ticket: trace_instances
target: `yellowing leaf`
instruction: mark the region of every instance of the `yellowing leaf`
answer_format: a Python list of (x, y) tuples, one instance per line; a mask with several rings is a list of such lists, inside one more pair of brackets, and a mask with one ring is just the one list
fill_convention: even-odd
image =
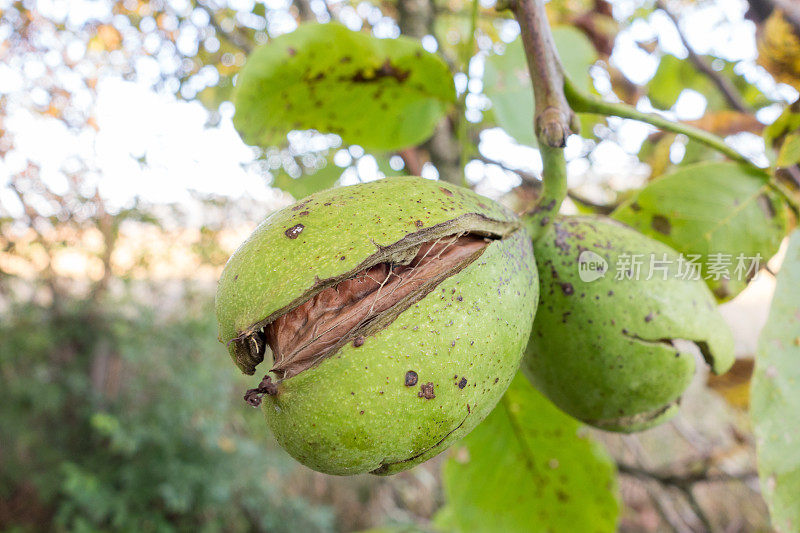
[(722, 396), (728, 404), (743, 411), (747, 409), (749, 405), (750, 395), (750, 386), (754, 363), (752, 358), (737, 359), (729, 371), (721, 375), (717, 375), (710, 373), (707, 379), (708, 386)]
[(97, 27), (95, 36), (89, 41), (88, 48), (92, 51), (111, 51), (119, 49), (121, 47), (122, 37), (120, 33), (113, 25), (108, 24), (104, 24)]
[(800, 133), (792, 133), (794, 134), (787, 135), (782, 145), (775, 165), (780, 168), (786, 168), (794, 165), (800, 163)]
[(792, 26), (785, 18), (780, 10), (775, 9), (759, 29), (757, 36), (757, 45), (759, 53), (757, 61), (773, 75), (777, 80), (788, 84), (800, 89), (800, 38), (795, 34)]

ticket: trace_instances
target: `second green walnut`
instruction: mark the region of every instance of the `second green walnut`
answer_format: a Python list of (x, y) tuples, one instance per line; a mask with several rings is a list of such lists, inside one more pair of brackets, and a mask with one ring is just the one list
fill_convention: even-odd
[(278, 442), (297, 460), (318, 471), (341, 475), (362, 473), (391, 474), (423, 462), (468, 433), (492, 410), (516, 372), (531, 329), (538, 299), (538, 278), (530, 239), (517, 217), (501, 206), (464, 188), (405, 176), (319, 192), (268, 217), (230, 258), (220, 279), (216, 303), (220, 340), (227, 345), (234, 363), (246, 374), (253, 374), (264, 359), (271, 372), (246, 398), (253, 404), (260, 402), (267, 421)]
[(606, 430), (628, 432), (643, 430), (667, 420), (677, 412), (679, 400), (695, 373), (695, 356), (679, 346), (678, 339), (694, 341), (715, 373), (725, 372), (733, 362), (733, 339), (706, 284), (683, 269), (689, 268), (671, 248), (611, 219), (588, 217), (559, 217), (534, 246), (541, 283), (541, 300), (522, 368), (535, 386), (565, 412), (587, 423)]

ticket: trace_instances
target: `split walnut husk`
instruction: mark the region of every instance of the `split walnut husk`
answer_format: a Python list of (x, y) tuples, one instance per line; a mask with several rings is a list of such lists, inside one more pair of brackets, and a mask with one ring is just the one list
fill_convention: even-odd
[(231, 258), (221, 278), (216, 301), (221, 341), (227, 345), (234, 363), (246, 374), (254, 374), (258, 365), (268, 363), (270, 371), (248, 395), (248, 402), (260, 404), (277, 441), (298, 460), (317, 470), (333, 474), (392, 473), (406, 469), (439, 453), (478, 424), (499, 400), (517, 369), (538, 301), (538, 282), (530, 239), (517, 218), (503, 207), (468, 190), (408, 176), (324, 191), (268, 217)]

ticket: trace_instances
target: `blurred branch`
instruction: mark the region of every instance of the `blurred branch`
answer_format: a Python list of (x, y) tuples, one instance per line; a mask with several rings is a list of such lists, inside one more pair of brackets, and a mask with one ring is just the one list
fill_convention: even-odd
[[(450, 117), (445, 117), (436, 127), (432, 136), (421, 146), (428, 152), (431, 162), (437, 169), (440, 179), (451, 183), (464, 184), (463, 168), (461, 164), (461, 153), (463, 148), (458, 141), (453, 121)], [(398, 0), (397, 4), (398, 16), (398, 25), (402, 34), (419, 39), (427, 35), (433, 35), (436, 15), (433, 0)], [(459, 115), (456, 120), (463, 120), (463, 109), (459, 107)]]
[[(665, 487), (655, 481), (648, 478), (639, 478), (643, 486), (654, 506), (656, 511), (661, 518), (670, 528), (673, 532), (683, 532), (687, 530), (681, 522), (683, 519), (680, 515), (674, 508), (673, 501), (665, 491)], [(637, 436), (633, 435), (622, 440), (623, 445), (633, 456), (636, 462), (644, 465), (647, 461), (647, 456)]]
[(420, 156), (419, 151), (416, 147), (411, 147), (399, 151), (398, 154), (403, 160), (406, 169), (410, 175), (420, 176), (423, 164)]
[[(459, 109), (457, 128), (457, 138), (460, 148), (460, 152), (459, 165), (460, 169), (465, 169), (469, 159), (469, 153), (472, 151), (469, 145), (470, 131), (472, 129), (470, 123), (466, 118), (467, 105), (466, 103), (469, 92), (465, 90), (459, 99), (458, 105)], [(462, 43), (460, 62), (460, 67), (462, 71), (467, 77), (467, 86), (469, 86), (470, 78), (470, 64), (476, 48), (476, 35), (480, 5), (479, 0), (472, 0), (471, 5), (471, 15), (469, 23), (469, 33), (466, 43)]]
[(703, 526), (704, 531), (713, 531), (712, 523), (695, 496), (693, 490), (696, 484), (703, 483), (725, 483), (734, 481), (743, 483), (757, 478), (758, 474), (754, 471), (750, 471), (734, 474), (722, 472), (712, 474), (710, 461), (705, 460), (702, 468), (683, 474), (677, 474), (666, 472), (659, 472), (624, 463), (618, 463), (617, 468), (620, 474), (627, 475), (645, 481), (653, 481), (665, 487), (670, 487), (678, 490), (684, 497), (691, 509)]
[(710, 466), (706, 464), (703, 468), (683, 474), (676, 474), (672, 473), (655, 471), (624, 463), (617, 463), (618, 470), (621, 474), (642, 479), (653, 480), (658, 482), (663, 485), (668, 485), (683, 488), (687, 488), (699, 483), (711, 483), (730, 482), (734, 481), (741, 482), (745, 482), (757, 478), (758, 474), (754, 471), (748, 471), (735, 474), (731, 474), (723, 472), (714, 473), (710, 471)]
[(680, 26), (678, 18), (671, 11), (667, 6), (665, 0), (656, 0), (656, 6), (664, 12), (670, 19), (675, 27), (683, 46), (687, 49), (689, 58), (697, 70), (709, 78), (720, 91), (730, 106), (737, 111), (745, 113), (750, 111), (748, 107), (744, 102), (740, 94), (730, 80), (720, 75), (719, 72), (715, 71), (707, 60), (703, 57), (696, 53), (688, 41)]
[(118, 235), (118, 224), (114, 216), (107, 211), (104, 200), (96, 188), (93, 200), (97, 210), (96, 219), (97, 226), (103, 238), (103, 251), (100, 258), (103, 266), (103, 274), (100, 280), (94, 283), (90, 293), (89, 300), (95, 303), (97, 303), (106, 291), (111, 280), (112, 276), (112, 268), (111, 261), (114, 250), (116, 246)]
[[(61, 293), (59, 288), (55, 271), (53, 267), (52, 247), (41, 231), (37, 226), (38, 220), (42, 218), (38, 212), (28, 201), (25, 195), (19, 186), (18, 180), (18, 176), (11, 176), (7, 186), (14, 194), (22, 206), (26, 217), (28, 221), (28, 226), (35, 234), (34, 242), (38, 243), (45, 250), (46, 262), (43, 269), (45, 282), (51, 291), (52, 308), (56, 314), (60, 314), (61, 304)], [(29, 163), (28, 167), (24, 172), (34, 172), (38, 173), (38, 167)]]
[(299, 19), (303, 22), (312, 21), (316, 20), (316, 16), (311, 7), (309, 0), (293, 0), (293, 4), (297, 7)]
[(420, 39), (426, 35), (432, 35), (434, 29), (435, 13), (433, 1), (428, 0), (398, 0), (397, 4), (398, 16), (398, 25), (402, 34)]
[(798, 218), (800, 218), (800, 201), (796, 198), (795, 194), (779, 181), (772, 179), (769, 184), (772, 188), (782, 196), (784, 197), (789, 207)]
[(582, 205), (591, 209), (596, 213), (605, 215), (609, 215), (615, 210), (618, 205), (614, 203), (606, 204), (597, 203), (587, 198), (572, 190), (568, 190), (567, 196), (574, 202)]
[(239, 48), (247, 54), (251, 53), (253, 49), (252, 44), (238, 33), (234, 31), (230, 32), (223, 29), (218, 21), (217, 21), (215, 12), (207, 6), (195, 0), (194, 5), (200, 9), (206, 12), (209, 18), (209, 22), (217, 34), (235, 46)]
[[(479, 154), (473, 158), (489, 165), (495, 165), (505, 171), (513, 173), (520, 177), (525, 184), (535, 191), (540, 191), (542, 187), (542, 179), (531, 173), (520, 169), (512, 168), (500, 161), (495, 160)], [(567, 196), (575, 202), (590, 208), (600, 214), (609, 214), (618, 206), (615, 204), (600, 204), (586, 198), (573, 190), (567, 189)]]

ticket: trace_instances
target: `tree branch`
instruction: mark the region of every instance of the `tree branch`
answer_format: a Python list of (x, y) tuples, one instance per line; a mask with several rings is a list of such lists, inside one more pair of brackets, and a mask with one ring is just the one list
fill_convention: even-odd
[(293, 0), (293, 4), (297, 7), (298, 13), (299, 18), (301, 22), (312, 21), (316, 20), (316, 16), (311, 7), (309, 0)]
[(246, 53), (249, 54), (253, 51), (253, 45), (236, 32), (229, 32), (224, 30), (219, 23), (216, 18), (215, 12), (209, 7), (199, 2), (194, 2), (195, 6), (206, 12), (209, 18), (209, 22), (217, 35), (223, 38)]
[[(441, 180), (456, 184), (464, 184), (463, 168), (461, 164), (461, 153), (463, 149), (457, 138), (455, 129), (450, 117), (445, 117), (436, 127), (432, 136), (422, 146), (428, 153), (431, 161), (438, 171)], [(398, 0), (397, 6), (398, 12), (398, 25), (402, 34), (419, 39), (423, 37), (434, 33), (435, 9), (433, 0)], [(458, 120), (463, 120), (463, 109), (459, 108), (461, 115)]]
[(605, 101), (597, 97), (582, 93), (573, 86), (570, 81), (565, 80), (565, 93), (575, 112), (614, 116), (636, 120), (647, 123), (664, 130), (682, 134), (723, 154), (735, 161), (755, 166), (750, 160), (725, 143), (723, 139), (706, 131), (684, 124), (675, 122), (653, 113), (646, 113), (626, 104), (610, 102)]
[(520, 25), (521, 37), (534, 92), (535, 115), (533, 127), (538, 141), (543, 163), (543, 192), (535, 208), (524, 217), (526, 225), (535, 241), (552, 222), (567, 194), (566, 167), (563, 151), (568, 136), (578, 130), (577, 119), (568, 102), (564, 92), (565, 76), (555, 45), (547, 18), (543, 0), (504, 0), (498, 4), (498, 9), (509, 8)]
[(668, 485), (683, 488), (690, 487), (698, 483), (712, 483), (729, 482), (733, 481), (742, 482), (757, 478), (758, 473), (749, 471), (736, 474), (730, 474), (722, 472), (718, 473), (712, 473), (706, 468), (684, 474), (663, 473), (624, 463), (617, 463), (617, 469), (621, 474), (642, 479), (656, 481), (663, 485)]
[(683, 496), (702, 526), (704, 531), (714, 531), (712, 523), (695, 496), (693, 490), (694, 486), (699, 483), (736, 482), (745, 482), (758, 477), (757, 472), (745, 472), (738, 474), (721, 473), (717, 474), (710, 473), (708, 467), (681, 475), (669, 473), (661, 473), (649, 470), (633, 465), (618, 462), (617, 467), (619, 474), (627, 475), (645, 481), (654, 481), (665, 487), (671, 487), (678, 490)]
[[(474, 158), (486, 164), (497, 166), (503, 170), (518, 175), (526, 185), (535, 191), (541, 191), (542, 187), (542, 180), (538, 177), (531, 173), (523, 170), (510, 167), (502, 162), (486, 157), (481, 154), (477, 154)], [(611, 213), (618, 206), (612, 203), (610, 204), (601, 204), (593, 201), (572, 190), (567, 189), (567, 197), (574, 202), (582, 205), (591, 209), (597, 213), (607, 215)]]
[(664, 0), (656, 0), (656, 6), (664, 12), (670, 19), (675, 27), (683, 46), (687, 49), (689, 58), (697, 70), (709, 78), (720, 91), (730, 106), (737, 111), (744, 113), (750, 112), (750, 110), (743, 100), (740, 94), (730, 80), (720, 75), (720, 73), (714, 70), (706, 59), (696, 53), (689, 43), (685, 35), (681, 29), (676, 15), (669, 10)]
[(535, 108), (534, 130), (539, 142), (553, 148), (564, 148), (568, 135), (578, 130), (576, 118), (567, 101), (564, 91), (564, 71), (557, 53), (546, 15), (543, 0), (511, 0), (509, 6), (520, 26), (521, 35), (534, 92)]

